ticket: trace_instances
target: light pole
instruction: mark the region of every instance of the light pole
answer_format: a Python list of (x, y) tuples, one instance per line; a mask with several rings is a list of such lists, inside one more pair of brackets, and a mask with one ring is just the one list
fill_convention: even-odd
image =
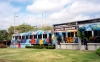
[(15, 18), (19, 16), (18, 15), (14, 15), (14, 48), (15, 46), (15, 36), (16, 32), (15, 25)]
[(15, 26), (15, 18), (19, 16), (18, 15), (14, 15), (14, 35), (16, 31)]

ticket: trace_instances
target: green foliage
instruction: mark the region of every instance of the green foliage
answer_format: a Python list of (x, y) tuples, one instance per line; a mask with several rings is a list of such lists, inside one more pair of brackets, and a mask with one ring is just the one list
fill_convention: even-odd
[[(15, 32), (17, 33), (21, 33), (30, 31), (35, 30), (50, 30), (54, 29), (50, 26), (45, 26), (40, 28), (31, 26), (31, 25), (26, 24), (22, 24), (18, 26), (15, 26)], [(13, 33), (14, 35), (14, 26), (10, 26), (12, 27), (8, 28), (8, 33), (12, 35)]]
[[(16, 33), (23, 33), (23, 32), (28, 32), (29, 31), (42, 29), (41, 30), (52, 30), (52, 27), (51, 26), (44, 26), (44, 27), (38, 28), (38, 27), (33, 27), (33, 26), (26, 24), (25, 23), (18, 26), (15, 26), (15, 31)], [(7, 39), (11, 40), (11, 38), (14, 33), (14, 26), (11, 26), (8, 28), (8, 35), (6, 36), (7, 37)], [(5, 38), (5, 37), (2, 37), (0, 39)], [(7, 36), (8, 36), (8, 37)]]
[(83, 39), (84, 37), (85, 36), (83, 32), (78, 32), (78, 37), (79, 35), (80, 39)]
[(77, 34), (80, 39), (82, 40), (86, 39), (88, 42), (88, 38), (86, 37), (85, 36), (84, 31), (79, 28), (78, 30), (78, 34)]
[(34, 30), (34, 27), (30, 25), (26, 24), (23, 24), (18, 26), (17, 25), (16, 29), (18, 32), (19, 33), (27, 32), (30, 31)]
[(0, 48), (7, 48), (7, 46), (3, 44), (0, 44)]
[(33, 45), (35, 46), (26, 46), (26, 48), (30, 48), (39, 49), (45, 49), (43, 48), (50, 49), (55, 49), (55, 47), (53, 46), (46, 46), (40, 45), (42, 46), (38, 45)]
[[(22, 24), (18, 26), (15, 26), (15, 32), (18, 33), (28, 32), (29, 31), (34, 30), (34, 27), (30, 25), (26, 24)], [(12, 27), (8, 28), (8, 32), (11, 34), (14, 34), (14, 26), (10, 26)]]
[(0, 40), (9, 40), (9, 33), (5, 30), (0, 30)]
[[(18, 26), (15, 26), (15, 32), (18, 33), (28, 32), (29, 31), (34, 30), (34, 27), (30, 25), (26, 24), (22, 24)], [(6, 40), (11, 40), (11, 38), (14, 33), (14, 26), (10, 26), (8, 29), (8, 35), (6, 36), (8, 36)], [(5, 37), (4, 36), (4, 38), (5, 38)]]
[[(10, 26), (10, 28), (8, 28), (8, 33), (10, 34), (14, 34), (14, 26)], [(16, 27), (15, 26), (15, 28), (16, 28)]]
[(8, 33), (8, 36), (6, 40), (11, 40), (12, 36), (12, 35)]
[(97, 53), (100, 57), (100, 49), (99, 47), (96, 51), (96, 55)]
[(55, 49), (55, 47), (53, 46), (46, 46), (46, 49)]
[(50, 30), (54, 29), (50, 26), (46, 26), (39, 29), (46, 31), (46, 30)]
[(39, 49), (43, 49), (45, 47), (43, 46), (36, 45), (32, 46), (26, 46), (26, 48), (30, 48)]

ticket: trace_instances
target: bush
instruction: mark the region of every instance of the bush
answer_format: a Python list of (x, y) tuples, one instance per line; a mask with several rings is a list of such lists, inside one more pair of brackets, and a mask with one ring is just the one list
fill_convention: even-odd
[(8, 47), (4, 44), (0, 44), (0, 48), (6, 48)]
[(100, 57), (100, 49), (99, 47), (96, 51), (96, 55), (97, 53)]
[(26, 48), (32, 48), (39, 49), (43, 49), (45, 47), (43, 46), (36, 45), (32, 46), (26, 46)]
[(50, 49), (55, 49), (55, 47), (53, 46), (45, 46), (41, 45), (43, 46), (38, 45), (34, 45), (32, 46), (26, 46), (26, 48), (30, 48), (41, 49), (45, 49), (43, 48)]
[(53, 46), (46, 46), (46, 49), (55, 49), (55, 47)]
[(24, 46), (27, 48), (33, 48), (33, 46)]
[(33, 47), (33, 48), (38, 49), (43, 49), (45, 47), (43, 46), (36, 45), (34, 46)]

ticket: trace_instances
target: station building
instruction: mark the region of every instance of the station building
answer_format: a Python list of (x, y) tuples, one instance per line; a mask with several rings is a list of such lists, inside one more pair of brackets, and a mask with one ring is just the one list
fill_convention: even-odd
[[(94, 19), (84, 20), (72, 22), (58, 24), (54, 24), (53, 26), (56, 39), (58, 47), (57, 45), (57, 48), (64, 49), (73, 49), (88, 50), (97, 50), (100, 46), (100, 18), (96, 18)], [(82, 35), (80, 39), (79, 35), (79, 31), (81, 34), (82, 32), (84, 36), (82, 39)]]

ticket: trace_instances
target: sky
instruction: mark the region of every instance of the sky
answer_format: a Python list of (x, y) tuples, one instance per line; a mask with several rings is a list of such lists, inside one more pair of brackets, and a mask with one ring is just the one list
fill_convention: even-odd
[[(0, 30), (7, 30), (10, 26), (14, 26), (14, 20), (15, 22), (15, 26), (19, 25), (24, 23), (27, 24), (34, 26), (39, 26), (48, 25), (52, 26), (53, 24), (64, 23), (76, 21), (79, 21), (88, 19), (99, 18), (100, 16), (100, 0), (0, 0)], [(16, 17), (17, 16), (19, 17)]]

